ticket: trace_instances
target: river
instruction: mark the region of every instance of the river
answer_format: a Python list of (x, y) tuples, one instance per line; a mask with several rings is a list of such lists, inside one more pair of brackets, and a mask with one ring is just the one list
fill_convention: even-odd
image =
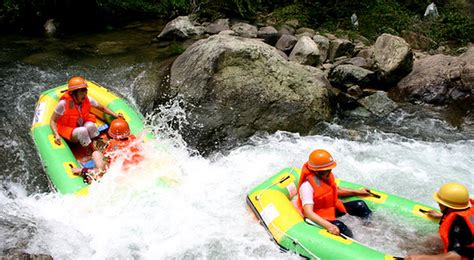
[[(82, 75), (112, 89), (136, 106), (132, 93), (134, 82), (150, 63), (167, 58), (169, 49), (149, 42), (159, 31), (153, 22), (120, 29), (113, 29), (102, 34), (87, 34), (63, 36), (59, 39), (7, 36), (0, 38), (0, 85), (1, 89), (0, 146), (0, 181), (0, 255), (11, 253), (15, 249), (34, 254), (47, 254), (59, 259), (298, 259), (293, 253), (282, 253), (246, 207), (245, 198), (249, 190), (284, 167), (303, 165), (311, 149), (324, 148), (332, 153), (339, 166), (333, 171), (337, 177), (422, 202), (436, 207), (431, 195), (444, 183), (450, 181), (463, 182), (473, 194), (474, 144), (472, 130), (450, 126), (438, 112), (409, 106), (405, 109), (395, 111), (383, 119), (354, 120), (346, 117), (338, 117), (332, 122), (319, 124), (317, 134), (306, 136), (284, 132), (257, 135), (232, 149), (218, 152), (208, 157), (203, 157), (183, 141), (179, 132), (168, 127), (170, 119), (184, 124), (186, 112), (176, 103), (161, 107), (147, 117), (147, 128), (157, 133), (158, 138), (145, 144), (146, 160), (133, 173), (125, 174), (114, 168), (102, 181), (91, 186), (90, 195), (85, 197), (64, 196), (50, 192), (42, 166), (29, 132), (36, 100), (42, 91), (64, 83), (71, 75)], [(396, 216), (375, 214), (373, 227), (363, 227), (357, 220), (349, 218), (347, 223), (354, 228), (357, 240), (395, 255), (435, 250), (438, 246), (427, 237), (436, 237), (435, 230), (427, 234), (418, 233), (414, 228), (398, 220)], [(157, 186), (155, 179), (163, 177), (174, 180), (170, 187)]]

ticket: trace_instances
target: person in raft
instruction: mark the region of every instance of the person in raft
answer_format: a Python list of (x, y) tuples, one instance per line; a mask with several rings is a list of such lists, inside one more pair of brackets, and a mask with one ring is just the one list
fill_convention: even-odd
[(83, 176), (85, 182), (90, 184), (94, 180), (100, 179), (111, 164), (117, 161), (120, 156), (123, 156), (122, 169), (128, 170), (131, 165), (135, 165), (140, 162), (143, 158), (142, 152), (137, 139), (134, 135), (130, 133), (130, 129), (128, 124), (124, 119), (119, 118), (112, 121), (108, 130), (108, 134), (111, 139), (107, 142), (102, 152), (94, 151), (92, 155), (93, 156), (96, 168), (75, 168), (72, 170), (75, 175)]
[(445, 183), (438, 191), (433, 194), (433, 198), (438, 202), (441, 213), (430, 209), (427, 214), (432, 217), (440, 219), (439, 233), (444, 246), (443, 254), (433, 255), (416, 255), (408, 256), (404, 259), (414, 260), (425, 259), (474, 259), (474, 206), (474, 199), (469, 198), (469, 193), (466, 187), (462, 183)]
[(112, 139), (108, 141), (103, 151), (104, 161), (106, 165), (102, 164), (104, 168), (117, 161), (120, 156), (124, 157), (122, 164), (122, 168), (126, 170), (132, 165), (135, 165), (140, 162), (143, 158), (142, 150), (137, 139), (134, 135), (130, 133), (130, 129), (128, 123), (123, 119), (119, 118), (112, 121), (108, 133)]
[(370, 190), (366, 188), (360, 190), (356, 190), (337, 187), (332, 170), (337, 165), (330, 153), (325, 150), (318, 149), (313, 151), (309, 156), (309, 160), (303, 165), (300, 180), (297, 189), (297, 206), (304, 217), (323, 227), (330, 233), (336, 235), (343, 234), (353, 238), (352, 232), (342, 221), (335, 219), (347, 213), (364, 218), (368, 218), (372, 212), (363, 200), (357, 200), (344, 203), (337, 197), (360, 196), (367, 196), (371, 195)]
[(90, 113), (91, 106), (113, 117), (117, 118), (122, 116), (115, 113), (108, 108), (101, 105), (93, 99), (87, 96), (87, 82), (83, 77), (75, 76), (68, 81), (68, 86), (55, 108), (51, 118), (50, 125), (54, 135), (54, 142), (59, 145), (61, 144), (61, 136), (69, 142), (78, 143), (84, 147), (90, 147), (92, 151), (96, 150), (93, 146), (92, 139), (98, 137), (99, 133), (96, 124), (95, 126), (96, 119), (94, 115)]

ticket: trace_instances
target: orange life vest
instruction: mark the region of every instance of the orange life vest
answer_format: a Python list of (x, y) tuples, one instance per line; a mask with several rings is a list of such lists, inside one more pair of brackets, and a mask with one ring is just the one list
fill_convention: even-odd
[(72, 97), (67, 91), (59, 100), (65, 100), (65, 110), (63, 115), (59, 117), (57, 123), (58, 131), (60, 135), (68, 140), (71, 140), (73, 131), (78, 125), (78, 121), (81, 117), (84, 125), (85, 121), (96, 122), (96, 117), (92, 114), (90, 112), (91, 105), (89, 100), (87, 96), (81, 106), (81, 110), (79, 111)]
[(313, 207), (313, 211), (320, 216), (327, 220), (331, 221), (336, 219), (336, 209), (341, 212), (347, 213), (342, 201), (338, 200), (337, 184), (336, 186), (334, 175), (330, 173), (328, 182), (324, 181), (316, 175), (311, 173), (306, 162), (303, 167), (301, 172), (300, 181), (297, 189), (298, 195), (298, 206), (301, 212), (304, 212), (299, 190), (301, 185), (304, 181), (308, 181), (311, 185), (313, 189), (313, 199), (314, 203)]
[(470, 248), (474, 248), (474, 207), (471, 205), (474, 205), (474, 199), (470, 199), (471, 207), (467, 209), (460, 211), (456, 211), (449, 213), (445, 216), (443, 218), (439, 229), (439, 233), (444, 245), (444, 253), (448, 253), (449, 239), (449, 233), (453, 222), (456, 218), (458, 216), (462, 217), (467, 224), (473, 237), (470, 245), (467, 246)]
[(107, 145), (103, 152), (104, 156), (106, 157), (109, 164), (113, 162), (123, 153), (119, 152), (124, 150), (128, 149), (130, 155), (127, 156), (126, 155), (122, 167), (128, 168), (131, 164), (132, 165), (138, 164), (143, 158), (143, 156), (136, 142), (136, 137), (133, 135), (129, 135), (127, 139), (120, 140), (114, 139), (110, 140)]

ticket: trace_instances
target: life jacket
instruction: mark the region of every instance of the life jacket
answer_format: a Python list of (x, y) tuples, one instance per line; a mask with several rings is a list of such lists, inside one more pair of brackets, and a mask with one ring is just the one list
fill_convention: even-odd
[(439, 233), (444, 245), (444, 253), (448, 253), (449, 239), (449, 233), (453, 222), (456, 218), (458, 216), (462, 217), (467, 224), (470, 230), (472, 237), (471, 244), (466, 247), (474, 248), (474, 205), (474, 199), (470, 199), (471, 207), (467, 209), (460, 211), (455, 211), (451, 212), (444, 216), (440, 224)]
[(301, 185), (304, 181), (308, 181), (311, 185), (313, 189), (313, 199), (314, 203), (313, 208), (314, 213), (315, 213), (327, 220), (331, 221), (336, 219), (336, 210), (341, 212), (346, 213), (346, 210), (342, 202), (338, 198), (337, 186), (335, 182), (335, 176), (330, 172), (328, 181), (324, 181), (316, 175), (311, 173), (306, 162), (302, 169), (299, 184), (297, 189), (298, 195), (298, 205), (299, 209), (303, 214), (304, 210), (300, 196), (300, 190)]
[(83, 125), (87, 121), (96, 123), (96, 118), (90, 111), (91, 106), (90, 101), (87, 96), (81, 106), (81, 110), (79, 111), (71, 95), (67, 91), (59, 100), (65, 100), (65, 110), (63, 115), (59, 117), (57, 123), (58, 131), (60, 135), (68, 140), (71, 140), (73, 131), (76, 127), (81, 126), (78, 123), (79, 118), (82, 118)]
[(122, 140), (114, 139), (110, 140), (107, 145), (103, 152), (104, 155), (107, 159), (109, 165), (117, 160), (117, 158), (125, 152), (131, 154), (126, 154), (123, 163), (122, 167), (125, 167), (127, 170), (129, 166), (138, 164), (142, 159), (143, 161), (143, 156), (139, 147), (136, 140), (137, 140), (135, 136), (130, 134), (127, 139), (120, 139)]

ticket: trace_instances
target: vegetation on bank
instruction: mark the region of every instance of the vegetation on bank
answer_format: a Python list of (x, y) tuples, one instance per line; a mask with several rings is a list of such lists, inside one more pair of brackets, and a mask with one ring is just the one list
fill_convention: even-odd
[[(59, 1), (53, 0), (4, 0), (0, 10), (0, 30), (8, 31), (42, 32), (44, 22), (48, 19), (53, 18), (60, 24), (63, 31), (88, 30), (118, 25), (135, 20), (151, 18), (160, 18), (169, 20), (179, 15), (196, 14), (201, 21), (211, 21), (219, 17), (234, 18), (240, 18), (261, 24), (272, 24), (277, 27), (290, 20), (297, 20), (301, 26), (309, 27), (324, 31), (335, 31), (340, 30), (356, 32), (372, 40), (382, 33), (400, 34), (402, 30), (412, 31), (428, 37), (439, 43), (463, 44), (474, 41), (474, 4), (467, 0), (435, 0), (439, 13), (438, 17), (423, 17), (426, 6), (430, 3), (425, 0), (362, 0), (358, 1), (346, 0), (209, 0), (66, 0)], [(350, 18), (354, 12), (358, 16), (359, 24), (358, 31), (352, 26)]]

